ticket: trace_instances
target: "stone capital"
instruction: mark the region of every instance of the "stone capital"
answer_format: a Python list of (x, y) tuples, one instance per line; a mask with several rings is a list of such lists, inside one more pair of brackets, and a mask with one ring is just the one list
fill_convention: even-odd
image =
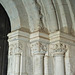
[(34, 53), (34, 55), (38, 54), (39, 55), (44, 55), (48, 50), (48, 44), (46, 43), (41, 42), (37, 41), (36, 42), (32, 42), (31, 44), (31, 48), (32, 56)]
[(14, 31), (8, 34), (8, 42), (11, 42), (19, 40), (24, 41), (29, 41), (29, 36), (30, 34), (26, 32), (19, 30), (15, 30), (17, 31)]
[(43, 33), (43, 32), (38, 31), (36, 32), (35, 32), (31, 34), (30, 35), (30, 42), (32, 55), (36, 54), (34, 55), (39, 54), (37, 55), (41, 54), (39, 55), (45, 55), (46, 51), (48, 51), (49, 39), (49, 37), (47, 33)]
[(66, 44), (64, 43), (62, 43), (58, 42), (60, 43), (50, 44), (50, 52), (53, 56), (64, 55), (68, 48)]
[(23, 46), (22, 42), (13, 42), (15, 43), (11, 43), (9, 46), (9, 53), (7, 54), (11, 55), (16, 54), (21, 54), (23, 51)]
[(9, 49), (9, 55), (17, 54), (21, 54), (25, 48), (25, 43), (29, 42), (29, 33), (19, 30), (17, 30), (15, 31), (8, 34), (8, 35)]

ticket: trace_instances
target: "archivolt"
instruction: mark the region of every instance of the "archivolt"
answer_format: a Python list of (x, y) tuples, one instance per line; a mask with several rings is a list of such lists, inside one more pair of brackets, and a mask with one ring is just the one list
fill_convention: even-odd
[[(51, 33), (59, 30), (66, 33), (71, 33), (71, 30), (73, 30), (72, 27), (72, 22), (70, 12), (69, 6), (68, 8), (67, 4), (68, 2), (61, 0), (60, 1), (56, 0), (57, 1), (53, 0), (0, 0), (1, 5), (2, 4), (6, 11), (10, 19), (11, 25), (11, 29), (12, 31), (17, 29), (24, 28), (30, 30), (32, 32), (37, 31), (37, 30), (42, 28), (43, 30), (43, 28), (47, 30), (48, 30), (49, 33)], [(67, 11), (66, 9), (67, 7)]]
[(29, 24), (31, 32), (32, 32), (36, 31), (40, 29), (44, 29), (45, 31), (45, 29), (49, 31), (49, 33), (57, 31), (59, 28), (57, 24), (57, 22), (54, 8), (52, 4), (51, 0), (22, 0), (27, 12), (28, 16)]

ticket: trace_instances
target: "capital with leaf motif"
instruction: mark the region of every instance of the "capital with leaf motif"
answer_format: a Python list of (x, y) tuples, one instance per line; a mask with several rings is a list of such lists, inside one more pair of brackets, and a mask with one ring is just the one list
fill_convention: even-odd
[(68, 48), (68, 46), (66, 44), (62, 43), (56, 43), (54, 44), (50, 44), (50, 52), (52, 55), (53, 56), (60, 55), (64, 55)]
[(32, 42), (31, 45), (31, 49), (32, 55), (40, 54), (43, 55), (47, 52), (45, 51), (48, 51), (48, 44), (46, 43), (41, 42), (37, 41), (36, 42)]
[(21, 42), (13, 42), (15, 43), (11, 43), (9, 46), (9, 55), (17, 54), (21, 54), (23, 50), (23, 46)]

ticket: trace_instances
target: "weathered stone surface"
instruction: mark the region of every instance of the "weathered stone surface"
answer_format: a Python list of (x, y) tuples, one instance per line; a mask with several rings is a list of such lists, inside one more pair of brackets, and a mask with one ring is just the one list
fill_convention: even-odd
[[(9, 17), (11, 24), (11, 30), (12, 32), (8, 35), (9, 37), (9, 50), (8, 57), (9, 61), (8, 68), (8, 75), (19, 75), (17, 74), (24, 75), (34, 75), (32, 74), (39, 75), (37, 74), (46, 75), (53, 75), (54, 73), (54, 61), (52, 55), (51, 57), (51, 52), (54, 56), (54, 54), (58, 55), (64, 54), (64, 57), (60, 57), (60, 60), (59, 60), (57, 56), (56, 61), (56, 62), (59, 61), (64, 61), (65, 69), (64, 67), (65, 73), (67, 75), (74, 75), (75, 73), (75, 63), (74, 65), (75, 59), (74, 60), (75, 56), (75, 37), (75, 4), (74, 6), (75, 0), (0, 0), (0, 2), (5, 9)], [(50, 42), (50, 48), (48, 45)], [(61, 62), (58, 63), (61, 64)], [(42, 70), (38, 70), (39, 69), (40, 69)], [(43, 63), (45, 62), (45, 64)], [(35, 67), (34, 65), (35, 63)], [(37, 72), (39, 71), (39, 73)], [(22, 54), (24, 55), (21, 55)], [(62, 59), (63, 58), (65, 59)], [(45, 61), (44, 60), (45, 58)], [(20, 61), (22, 62), (19, 62)], [(57, 70), (57, 67), (56, 68)]]

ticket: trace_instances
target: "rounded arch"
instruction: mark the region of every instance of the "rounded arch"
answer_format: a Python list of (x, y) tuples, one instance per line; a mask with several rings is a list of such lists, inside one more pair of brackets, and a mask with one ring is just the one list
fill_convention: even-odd
[[(71, 10), (70, 5), (68, 4), (69, 2), (69, 0), (64, 0), (66, 1), (60, 0), (53, 0), (53, 2), (55, 9), (58, 23), (59, 29), (59, 31), (69, 34), (73, 35), (72, 34), (73, 32), (72, 29), (72, 22), (70, 10)], [(71, 12), (72, 12), (73, 11), (71, 11)]]
[(26, 8), (23, 3), (22, 0), (13, 0), (14, 3), (17, 9), (20, 20), (20, 24), (21, 28), (19, 28), (25, 31), (30, 32), (29, 21), (28, 16), (28, 12), (27, 14)]
[(13, 1), (11, 0), (0, 0), (0, 2), (5, 9), (10, 19), (11, 25), (11, 31), (13, 31), (20, 28), (21, 27), (20, 24), (20, 20), (19, 16), (18, 11)]

